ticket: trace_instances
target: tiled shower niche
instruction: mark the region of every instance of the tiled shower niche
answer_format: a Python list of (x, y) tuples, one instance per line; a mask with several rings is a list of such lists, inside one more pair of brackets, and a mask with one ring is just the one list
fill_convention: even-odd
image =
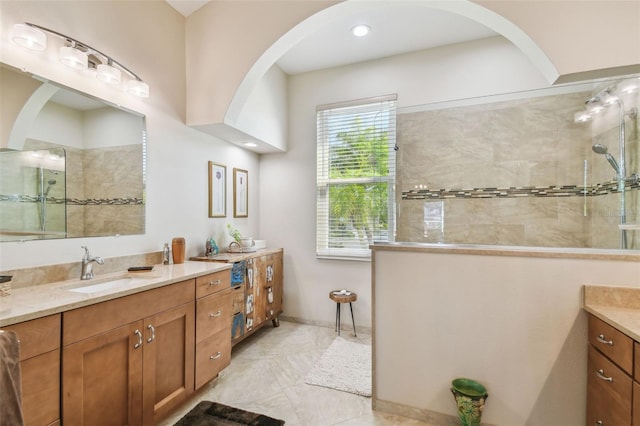
[[(492, 102), (448, 108), (429, 106), (399, 112), (397, 119), (397, 241), (457, 244), (477, 244), (546, 247), (621, 249), (620, 235), (621, 197), (615, 172), (604, 156), (593, 152), (593, 144), (603, 144), (616, 159), (619, 149), (619, 122), (618, 107), (612, 107), (587, 123), (574, 122), (574, 114), (585, 107), (585, 101), (593, 96), (591, 90), (583, 90), (566, 93)], [(625, 109), (632, 112), (625, 116), (627, 177), (639, 172), (638, 117), (632, 110), (638, 106), (638, 95), (637, 91), (625, 98)], [(629, 178), (625, 190), (626, 225), (640, 222), (640, 185)], [(640, 249), (640, 230), (627, 230), (627, 248)]]

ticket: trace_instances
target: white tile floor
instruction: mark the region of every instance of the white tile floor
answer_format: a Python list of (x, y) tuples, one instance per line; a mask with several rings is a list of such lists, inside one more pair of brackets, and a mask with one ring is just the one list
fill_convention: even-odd
[[(303, 380), (336, 336), (334, 329), (281, 321), (278, 328), (267, 325), (234, 347), (231, 363), (217, 379), (204, 386), (186, 403), (159, 425), (166, 426), (172, 425), (201, 400), (214, 401), (285, 420), (287, 426), (328, 426), (332, 425), (351, 426), (365, 425), (388, 426), (395, 425), (430, 426), (423, 422), (371, 410), (371, 398), (306, 384)], [(341, 337), (367, 344), (372, 343), (369, 335), (354, 337), (351, 330), (342, 330)]]

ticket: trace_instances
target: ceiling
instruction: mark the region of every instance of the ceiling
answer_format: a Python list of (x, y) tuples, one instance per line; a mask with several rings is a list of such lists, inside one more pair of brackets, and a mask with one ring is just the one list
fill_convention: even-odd
[[(363, 7), (334, 21), (308, 36), (282, 56), (277, 62), (281, 69), (288, 74), (295, 74), (361, 62), (421, 50), (495, 36), (496, 33), (484, 26), (459, 15), (426, 7), (417, 3), (396, 3), (388, 0), (388, 7), (366, 8), (366, 2), (362, 2)], [(206, 4), (209, 0), (166, 0), (169, 4), (186, 17)], [(370, 35), (360, 38), (354, 37), (349, 30), (357, 24), (365, 24), (371, 27)]]

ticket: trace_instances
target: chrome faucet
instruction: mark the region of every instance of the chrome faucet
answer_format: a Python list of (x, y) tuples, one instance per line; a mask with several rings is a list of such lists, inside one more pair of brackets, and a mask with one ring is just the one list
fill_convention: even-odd
[(81, 280), (88, 280), (94, 277), (94, 274), (92, 269), (93, 261), (101, 265), (104, 264), (104, 260), (100, 257), (94, 257), (89, 253), (89, 249), (85, 246), (81, 247), (86, 251), (82, 259), (82, 263)]

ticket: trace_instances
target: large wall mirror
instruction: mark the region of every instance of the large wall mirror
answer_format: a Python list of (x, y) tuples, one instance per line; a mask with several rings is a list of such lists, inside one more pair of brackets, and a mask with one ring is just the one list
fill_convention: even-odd
[(145, 189), (146, 133), (144, 116), (118, 107), (98, 99), (35, 77), (0, 63), (0, 89), (3, 99), (0, 109), (0, 242), (46, 239), (141, 234), (145, 232)]

